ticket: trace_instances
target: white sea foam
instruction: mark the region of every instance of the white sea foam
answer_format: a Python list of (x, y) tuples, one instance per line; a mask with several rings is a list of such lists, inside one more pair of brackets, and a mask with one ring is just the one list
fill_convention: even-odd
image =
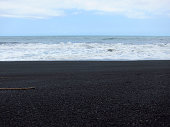
[(105, 61), (114, 60), (170, 60), (170, 43), (166, 43), (146, 44), (134, 44), (112, 43), (74, 43), (70, 42), (64, 43), (60, 42), (62, 43), (52, 43), (48, 44), (44, 43), (6, 43), (0, 44), (0, 61), (32, 61), (36, 60), (49, 61), (57, 60), (55, 61), (62, 60), (107, 60)]

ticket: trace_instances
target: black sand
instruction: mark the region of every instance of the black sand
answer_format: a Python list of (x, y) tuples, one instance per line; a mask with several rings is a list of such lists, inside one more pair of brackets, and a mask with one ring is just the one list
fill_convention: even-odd
[(166, 127), (170, 126), (170, 61), (138, 61), (134, 62), (0, 62), (0, 88), (8, 87), (10, 88), (15, 87), (36, 87), (36, 89), (30, 90), (0, 90), (0, 127), (56, 127), (61, 126), (65, 127), (70, 126), (82, 127), (107, 126), (115, 127), (120, 126), (131, 126), (142, 127), (146, 126), (151, 127)]

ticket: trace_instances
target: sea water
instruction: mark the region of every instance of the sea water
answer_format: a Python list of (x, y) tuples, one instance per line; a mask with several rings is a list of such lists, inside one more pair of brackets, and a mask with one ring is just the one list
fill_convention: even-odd
[(25, 36), (9, 37), (0, 37), (0, 61), (82, 61), (86, 60), (93, 61), (93, 60), (98, 61), (106, 61), (127, 60), (170, 60), (170, 37), (166, 36), (166, 37), (161, 36), (157, 37), (141, 36)]

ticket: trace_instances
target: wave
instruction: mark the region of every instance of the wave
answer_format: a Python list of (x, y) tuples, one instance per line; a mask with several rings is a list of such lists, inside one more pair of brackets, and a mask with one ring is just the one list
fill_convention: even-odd
[(101, 40), (113, 40), (118, 38), (108, 37), (110, 38), (105, 38)]
[(12, 43), (14, 44), (8, 43), (2, 43), (0, 46), (0, 61), (45, 61), (72, 60), (102, 60), (106, 61), (117, 60), (170, 60), (170, 43), (166, 43), (146, 44), (134, 44), (112, 43), (75, 43), (69, 42), (65, 43), (61, 42), (62, 43), (49, 43), (51, 44), (45, 43)]

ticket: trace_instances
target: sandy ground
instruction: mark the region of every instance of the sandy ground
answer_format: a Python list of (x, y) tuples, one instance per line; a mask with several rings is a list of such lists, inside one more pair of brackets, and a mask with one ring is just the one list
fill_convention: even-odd
[(0, 90), (0, 127), (55, 127), (61, 126), (65, 127), (69, 126), (80, 127), (92, 127), (99, 126), (107, 127), (129, 126), (142, 127), (146, 126), (151, 127), (166, 127), (170, 126), (170, 61), (148, 61), (114, 62), (56, 62), (50, 61), (52, 62), (0, 62), (0, 88), (6, 88), (4, 87), (13, 88), (34, 87), (37, 89), (25, 90)]

